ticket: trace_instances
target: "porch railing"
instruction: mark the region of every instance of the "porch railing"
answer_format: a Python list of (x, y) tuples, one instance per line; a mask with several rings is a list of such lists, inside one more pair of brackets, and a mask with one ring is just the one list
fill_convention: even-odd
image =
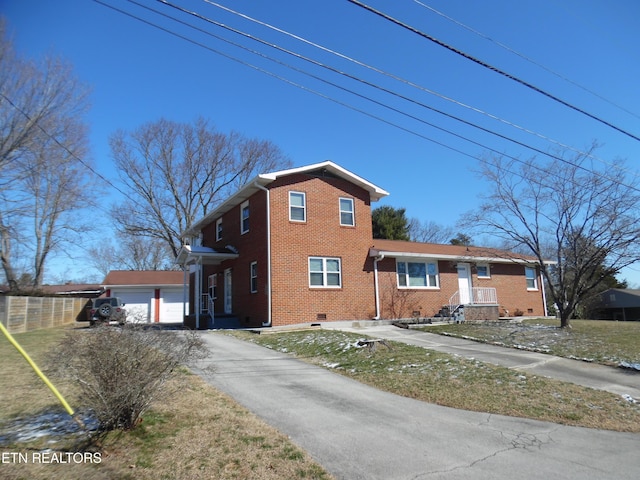
[(476, 305), (489, 304), (494, 305), (498, 304), (496, 287), (472, 287), (467, 299), (463, 302), (461, 299), (460, 291), (456, 291), (449, 299), (449, 314), (452, 315), (463, 305)]

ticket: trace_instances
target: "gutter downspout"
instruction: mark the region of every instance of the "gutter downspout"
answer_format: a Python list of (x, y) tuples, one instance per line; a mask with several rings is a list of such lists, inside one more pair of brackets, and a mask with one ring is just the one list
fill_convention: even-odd
[(262, 327), (271, 327), (272, 323), (272, 297), (271, 278), (272, 274), (271, 257), (271, 232), (270, 209), (270, 190), (261, 185), (257, 181), (253, 183), (257, 188), (266, 192), (267, 241), (267, 285), (268, 307), (268, 321), (262, 323)]
[(374, 290), (375, 298), (376, 314), (373, 320), (379, 320), (381, 316), (380, 307), (379, 290), (378, 267), (378, 262), (384, 259), (386, 255), (382, 254), (375, 257), (374, 260)]

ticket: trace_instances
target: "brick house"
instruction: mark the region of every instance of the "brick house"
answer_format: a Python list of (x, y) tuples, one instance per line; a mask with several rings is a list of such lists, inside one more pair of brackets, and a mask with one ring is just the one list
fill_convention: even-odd
[(545, 315), (544, 297), (538, 269), (533, 258), (490, 249), (372, 239), (371, 204), (389, 194), (383, 189), (331, 162), (326, 162), (257, 176), (184, 234), (185, 243), (175, 261), (188, 270), (190, 309), (184, 323), (195, 328), (237, 325), (242, 327), (273, 326), (344, 320), (363, 320), (408, 317), (412, 315), (433, 316), (446, 308), (459, 313), (463, 305), (468, 316), (497, 317), (499, 313)]

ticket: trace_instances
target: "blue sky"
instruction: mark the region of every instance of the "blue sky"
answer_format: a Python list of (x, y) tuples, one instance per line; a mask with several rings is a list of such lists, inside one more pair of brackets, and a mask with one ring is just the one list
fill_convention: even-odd
[[(279, 145), (297, 166), (330, 159), (392, 193), (380, 203), (407, 208), (407, 216), (450, 225), (478, 203), (478, 196), (486, 187), (473, 172), (488, 148), (526, 159), (534, 154), (530, 150), (437, 114), (417, 104), (425, 104), (547, 152), (554, 144), (342, 59), (223, 10), (204, 0), (169, 0), (174, 4), (291, 50), (412, 99), (408, 101), (234, 34), (153, 0), (136, 1), (265, 54), (391, 107), (395, 111), (156, 15), (127, 0), (100, 0), (238, 60), (232, 60), (90, 0), (0, 0), (0, 14), (5, 15), (18, 52), (31, 58), (54, 52), (73, 63), (79, 78), (93, 87), (92, 110), (87, 119), (91, 129), (92, 159), (103, 176), (116, 178), (109, 155), (108, 137), (118, 129), (129, 130), (160, 118), (188, 122), (201, 115), (211, 120), (220, 131), (237, 130), (249, 136), (268, 139)], [(535, 2), (448, 0), (365, 0), (367, 4), (640, 137), (640, 29), (640, 2), (633, 0), (539, 0)], [(293, 1), (218, 0), (226, 6), (389, 73), (573, 147), (584, 150), (594, 140), (604, 145), (596, 152), (605, 162), (621, 156), (635, 172), (640, 158), (640, 142), (472, 62), (344, 0)], [(240, 63), (250, 63), (332, 99), (323, 98)], [(627, 278), (640, 284), (640, 273), (629, 270)], [(531, 59), (532, 63), (498, 45), (497, 41)], [(457, 137), (431, 127), (425, 121), (456, 133)], [(482, 33), (484, 37), (463, 28), (460, 23)], [(118, 200), (115, 192), (104, 204)], [(336, 102), (367, 112), (368, 116)], [(425, 4), (450, 18), (432, 12)]]

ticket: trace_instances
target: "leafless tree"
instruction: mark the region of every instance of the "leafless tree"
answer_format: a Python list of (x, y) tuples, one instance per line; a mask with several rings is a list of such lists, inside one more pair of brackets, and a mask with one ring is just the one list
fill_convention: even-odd
[(568, 327), (577, 307), (600, 287), (604, 281), (640, 259), (640, 224), (637, 220), (640, 212), (640, 190), (633, 176), (628, 174), (622, 161), (615, 161), (598, 170), (593, 155), (595, 145), (585, 154), (567, 154), (562, 152), (546, 163), (536, 158), (527, 161), (499, 158), (487, 158), (480, 174), (492, 186), (478, 210), (466, 216), (465, 223), (501, 238), (508, 246), (527, 250), (541, 264), (547, 290), (547, 297), (555, 304), (563, 328)]
[(77, 80), (69, 64), (54, 56), (48, 56), (39, 63), (18, 57), (6, 32), (4, 23), (0, 23), (0, 259), (7, 282), (13, 289), (18, 286), (17, 278), (21, 273), (14, 267), (23, 259), (16, 254), (29, 256), (34, 286), (42, 285), (46, 262), (51, 253), (69, 243), (82, 224), (80, 215), (70, 215), (86, 205), (86, 185), (91, 173), (87, 166), (87, 132), (81, 118), (88, 108), (88, 89)]
[(171, 259), (171, 254), (164, 243), (157, 239), (130, 236), (118, 234), (114, 242), (103, 242), (89, 249), (87, 262), (105, 277), (112, 270), (170, 270), (173, 266)]
[(451, 227), (447, 227), (432, 221), (421, 221), (416, 218), (411, 218), (409, 222), (409, 235), (412, 241), (428, 243), (448, 243), (451, 238), (455, 235), (455, 230)]
[(122, 232), (133, 237), (146, 237), (162, 241), (175, 258), (181, 245), (181, 233), (217, 206), (224, 197), (258, 173), (288, 166), (289, 162), (280, 149), (269, 141), (247, 138), (236, 132), (227, 134), (216, 131), (205, 119), (200, 118), (191, 124), (179, 123), (163, 119), (142, 126), (130, 133), (119, 131), (110, 138), (111, 151), (120, 175), (124, 190), (130, 194), (128, 199), (117, 207), (114, 218)]

